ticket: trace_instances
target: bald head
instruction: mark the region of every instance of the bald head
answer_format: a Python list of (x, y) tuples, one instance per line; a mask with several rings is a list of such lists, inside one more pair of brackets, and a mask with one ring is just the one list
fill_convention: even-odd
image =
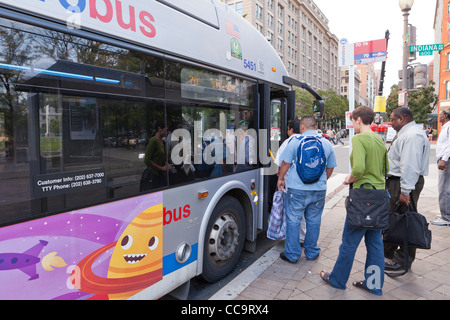
[(393, 113), (396, 118), (398, 118), (402, 117), (406, 119), (409, 122), (413, 121), (413, 114), (411, 110), (409, 108), (405, 107), (399, 107), (401, 108), (394, 109)]
[(317, 123), (313, 116), (305, 116), (304, 118), (303, 116), (300, 122), (300, 130), (302, 134), (304, 131), (313, 130), (317, 130)]
[(390, 117), (391, 125), (397, 132), (401, 130), (405, 125), (413, 121), (413, 115), (410, 109), (405, 107), (401, 107), (396, 109), (391, 113)]

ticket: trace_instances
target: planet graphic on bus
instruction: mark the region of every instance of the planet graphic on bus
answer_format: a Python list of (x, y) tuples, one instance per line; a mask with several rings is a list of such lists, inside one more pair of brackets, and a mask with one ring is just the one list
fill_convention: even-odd
[[(117, 241), (107, 245), (93, 252), (78, 263), (70, 276), (70, 281), (75, 288), (81, 291), (107, 297), (109, 299), (125, 299), (148, 287), (162, 279), (162, 263), (163, 253), (162, 249), (163, 225), (163, 207), (161, 203), (145, 210), (133, 219), (123, 232)], [(113, 248), (113, 251), (108, 268), (107, 278), (96, 275), (92, 270), (92, 266), (98, 257)]]

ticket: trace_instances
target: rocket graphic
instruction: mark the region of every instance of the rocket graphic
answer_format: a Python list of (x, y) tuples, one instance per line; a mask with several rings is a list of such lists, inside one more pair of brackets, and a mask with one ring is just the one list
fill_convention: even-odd
[(5, 270), (11, 270), (18, 269), (31, 277), (27, 280), (34, 280), (39, 278), (39, 274), (37, 274), (36, 269), (36, 264), (40, 262), (40, 258), (38, 256), (46, 245), (48, 244), (48, 242), (40, 239), (38, 244), (26, 251), (22, 253), (0, 253), (0, 271)]

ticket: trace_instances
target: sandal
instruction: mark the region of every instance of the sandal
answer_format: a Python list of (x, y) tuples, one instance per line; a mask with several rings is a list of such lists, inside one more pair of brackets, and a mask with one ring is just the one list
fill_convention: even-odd
[(353, 284), (354, 287), (355, 285), (355, 287), (363, 289), (369, 292), (371, 291), (364, 285), (363, 281), (355, 281), (351, 284)]
[(324, 270), (323, 269), (320, 273), (321, 278), (327, 283), (330, 284), (329, 278), (330, 274), (326, 271)]
[(378, 292), (373, 292), (370, 290), (369, 289), (366, 285), (364, 285), (363, 281), (355, 281), (351, 284), (353, 284), (353, 286), (363, 289), (367, 291), (372, 294), (380, 296), (383, 294), (381, 292), (377, 293)]

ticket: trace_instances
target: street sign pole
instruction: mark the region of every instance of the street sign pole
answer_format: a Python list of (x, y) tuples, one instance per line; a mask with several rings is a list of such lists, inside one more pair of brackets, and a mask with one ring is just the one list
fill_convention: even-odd
[[(354, 43), (350, 44), (346, 39), (342, 39), (339, 41), (338, 64), (340, 67), (345, 66), (349, 66), (349, 111), (351, 114), (354, 110), (355, 104), (355, 65), (386, 61), (387, 49), (387, 40), (385, 37), (384, 39)], [(354, 135), (354, 128), (349, 128), (349, 155), (352, 151), (352, 139)]]
[(408, 77), (407, 68), (409, 59), (408, 48), (408, 44), (409, 40), (407, 38), (408, 26), (408, 22), (409, 10), (403, 10), (404, 23), (403, 36), (403, 48), (402, 67), (403, 71), (402, 80), (403, 78), (402, 85), (402, 90), (405, 91), (404, 104), (405, 107), (408, 107), (408, 98), (407, 94), (408, 86), (408, 80), (407, 82)]
[[(355, 64), (354, 66), (353, 64), (349, 66), (349, 110), (350, 114), (354, 111), (355, 103)], [(353, 127), (349, 129), (349, 155), (351, 155), (352, 151), (352, 139), (354, 135), (354, 129)], [(348, 168), (351, 168), (350, 164)]]

